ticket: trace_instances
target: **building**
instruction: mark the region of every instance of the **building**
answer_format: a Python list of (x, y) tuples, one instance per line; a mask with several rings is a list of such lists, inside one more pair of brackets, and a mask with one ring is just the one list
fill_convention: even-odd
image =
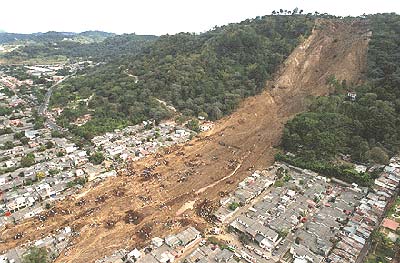
[(386, 218), (384, 219), (383, 219), (382, 223), (382, 227), (389, 229), (393, 231), (395, 231), (399, 228), (400, 224), (393, 220)]

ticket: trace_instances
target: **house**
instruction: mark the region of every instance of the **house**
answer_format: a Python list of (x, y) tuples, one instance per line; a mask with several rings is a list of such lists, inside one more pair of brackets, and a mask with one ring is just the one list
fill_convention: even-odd
[(348, 99), (352, 100), (350, 101), (355, 101), (357, 96), (357, 94), (355, 92), (349, 91), (347, 94)]
[(177, 234), (176, 237), (180, 240), (180, 244), (185, 248), (189, 247), (190, 246), (194, 243), (200, 238), (201, 238), (200, 232), (196, 229), (192, 227), (190, 227), (185, 230)]
[(7, 203), (7, 207), (10, 212), (14, 212), (19, 210), (28, 206), (33, 206), (35, 202), (35, 199), (32, 197), (26, 197), (20, 196)]
[(225, 223), (226, 220), (232, 216), (235, 212), (224, 206), (221, 206), (214, 214), (215, 218), (221, 223)]
[(318, 263), (323, 261), (323, 257), (316, 255), (309, 250), (309, 249), (302, 245), (293, 244), (290, 249), (290, 253), (293, 255), (293, 259), (296, 260), (298, 261), (296, 262), (309, 262)]
[(78, 149), (74, 144), (70, 144), (72, 145), (66, 145), (65, 148), (66, 153), (68, 154), (72, 153)]
[(127, 259), (133, 259), (135, 261), (141, 258), (142, 254), (140, 251), (135, 248), (135, 249), (128, 253), (127, 257), (129, 258)]
[(1, 175), (0, 178), (0, 185), (4, 185), (5, 184), (7, 180), (6, 181), (6, 176), (5, 175)]
[(233, 259), (233, 258), (235, 254), (227, 249), (225, 249), (218, 253), (219, 254), (215, 255), (214, 260), (217, 262), (236, 262)]
[(99, 178), (102, 178), (113, 177), (117, 176), (117, 172), (115, 170), (111, 170), (111, 171), (104, 172), (98, 175)]
[(40, 133), (36, 130), (28, 130), (23, 133), (25, 133), (25, 137), (26, 137), (31, 140), (32, 140)]
[(86, 173), (81, 169), (76, 169), (75, 173), (77, 177), (81, 177)]
[[(171, 248), (167, 246), (164, 245), (156, 249), (152, 250), (150, 254), (159, 262), (164, 263), (169, 263), (174, 262), (177, 255), (175, 251), (171, 250)], [(144, 258), (141, 259), (140, 262), (152, 262), (154, 261), (150, 261), (144, 260)]]
[(91, 165), (87, 165), (87, 166), (83, 168), (88, 177), (88, 181), (91, 181), (99, 177), (100, 173), (102, 172), (100, 168), (97, 166)]
[(12, 160), (9, 160), (5, 162), (5, 166), (8, 168), (15, 167), (16, 166), (16, 162)]
[(113, 157), (117, 155), (122, 153), (124, 149), (124, 147), (122, 145), (118, 145), (118, 146), (110, 148), (107, 149), (108, 154)]
[(389, 229), (393, 231), (397, 231), (398, 227), (399, 229), (400, 224), (393, 220), (386, 218), (384, 219), (383, 219), (382, 223), (382, 227)]
[(181, 241), (174, 235), (170, 235), (165, 238), (165, 242), (169, 247), (174, 248), (180, 245)]
[(15, 120), (10, 120), (9, 123), (10, 126), (19, 127), (23, 125), (22, 121), (19, 119), (13, 119)]
[(156, 248), (161, 247), (163, 245), (164, 241), (164, 240), (158, 237), (154, 237), (151, 241), (152, 245)]
[(188, 132), (185, 130), (181, 129), (177, 129), (175, 132), (175, 137), (184, 137), (188, 135)]

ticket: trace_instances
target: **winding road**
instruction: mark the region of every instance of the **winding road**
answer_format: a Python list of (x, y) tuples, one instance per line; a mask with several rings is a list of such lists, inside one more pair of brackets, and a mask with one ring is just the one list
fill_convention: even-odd
[(54, 122), (56, 121), (51, 120), (47, 115), (47, 111), (50, 99), (53, 91), (56, 86), (57, 86), (65, 80), (69, 78), (76, 73), (72, 73), (74, 74), (65, 77), (54, 84), (49, 88), (45, 95), (44, 102), (39, 106), (38, 110), (38, 114), (46, 118), (46, 124), (50, 129), (60, 131), (60, 132), (65, 130)]

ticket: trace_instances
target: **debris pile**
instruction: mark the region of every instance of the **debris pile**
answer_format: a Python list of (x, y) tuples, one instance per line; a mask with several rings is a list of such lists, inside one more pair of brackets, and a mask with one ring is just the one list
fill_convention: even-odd
[(95, 202), (96, 204), (100, 203), (104, 203), (107, 198), (108, 197), (104, 195), (100, 195), (102, 196), (99, 196), (95, 198)]
[(141, 214), (136, 211), (130, 210), (129, 210), (124, 214), (126, 214), (124, 218), (125, 223), (129, 224), (133, 224), (137, 225), (138, 224), (144, 219), (142, 214)]
[(125, 189), (121, 188), (116, 188), (118, 189), (114, 189), (112, 192), (113, 195), (117, 197), (121, 197), (125, 195)]
[(86, 200), (84, 199), (83, 199), (79, 200), (79, 201), (75, 203), (75, 205), (81, 207), (79, 206), (84, 206), (86, 204)]
[(239, 162), (237, 160), (233, 159), (232, 159), (228, 161), (228, 168), (232, 170), (236, 168), (239, 164)]
[(112, 220), (107, 220), (105, 223), (105, 228), (107, 229), (111, 229), (115, 227), (116, 221)]
[(14, 236), (14, 240), (21, 239), (23, 237), (23, 233), (22, 232), (19, 232)]
[(147, 181), (151, 179), (158, 179), (162, 176), (161, 175), (160, 173), (155, 173), (153, 172), (156, 166), (157, 165), (153, 165), (148, 167), (147, 167), (142, 171), (141, 176), (144, 181)]
[(152, 225), (148, 224), (146, 224), (146, 225), (142, 227), (142, 228), (137, 231), (137, 236), (143, 241), (144, 241), (148, 240), (151, 236), (152, 231), (153, 229)]
[(151, 196), (146, 196), (140, 195), (139, 194), (138, 199), (144, 202), (148, 202), (152, 200)]
[(197, 215), (205, 219), (210, 222), (212, 222), (214, 212), (218, 207), (214, 202), (206, 198), (196, 207), (196, 211)]

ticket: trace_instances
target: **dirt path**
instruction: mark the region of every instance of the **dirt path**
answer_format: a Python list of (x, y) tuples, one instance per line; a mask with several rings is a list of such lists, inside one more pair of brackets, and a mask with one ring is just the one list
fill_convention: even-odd
[(242, 164), (240, 163), (235, 169), (232, 173), (224, 177), (213, 183), (202, 188), (197, 191), (196, 190), (196, 194), (200, 194), (204, 192), (208, 189), (211, 188), (220, 183), (223, 181), (228, 179), (234, 175), (235, 175), (235, 174), (241, 166)]
[[(122, 176), (103, 182), (85, 195), (86, 204), (82, 206), (74, 205), (78, 200), (70, 198), (56, 205), (57, 213), (42, 223), (34, 219), (28, 220), (16, 226), (9, 227), (1, 233), (0, 251), (2, 251), (55, 232), (59, 228), (70, 226), (79, 231), (79, 235), (73, 239), (70, 247), (58, 258), (57, 262), (86, 263), (110, 254), (117, 248), (131, 248), (142, 244), (153, 236), (164, 236), (190, 223), (201, 230), (205, 223), (202, 219), (197, 217), (194, 211), (184, 211), (185, 217), (177, 216), (177, 212), (187, 203), (193, 200), (218, 200), (222, 194), (232, 191), (240, 181), (254, 170), (267, 167), (273, 162), (275, 151), (274, 146), (279, 145), (285, 122), (297, 113), (306, 109), (307, 101), (310, 96), (329, 94), (329, 89), (326, 84), (326, 78), (334, 74), (338, 80), (346, 79), (347, 83), (357, 83), (362, 81), (362, 74), (366, 64), (366, 54), (368, 39), (365, 34), (367, 28), (360, 24), (327, 21), (319, 24), (311, 36), (290, 55), (273, 81), (267, 83), (265, 91), (259, 95), (244, 100), (237, 111), (218, 122), (212, 132), (205, 136), (201, 136), (184, 145), (176, 146), (157, 156), (150, 157), (133, 164), (137, 176)], [(136, 224), (127, 224), (124, 220), (127, 210), (133, 210), (140, 214), (141, 221)], [(159, 176), (145, 181), (140, 175), (145, 168), (154, 165), (153, 175), (158, 172)], [(14, 241), (14, 235), (21, 231), (24, 237)], [(100, 196), (106, 196), (105, 201), (100, 203), (94, 200)], [(124, 195), (114, 195), (119, 188)], [(109, 221), (115, 222), (112, 227), (106, 227)], [(145, 231), (149, 236), (143, 237)], [(69, 210), (69, 215), (63, 212)]]

